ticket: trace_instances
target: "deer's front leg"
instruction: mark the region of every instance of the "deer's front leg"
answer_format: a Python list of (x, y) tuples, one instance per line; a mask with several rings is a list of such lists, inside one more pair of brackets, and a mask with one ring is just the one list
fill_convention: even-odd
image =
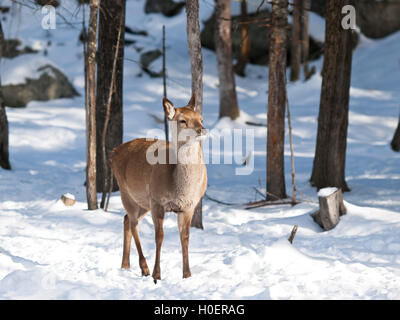
[(191, 222), (193, 215), (194, 212), (179, 212), (178, 215), (178, 227), (179, 229), (182, 248), (183, 266), (183, 278), (187, 278), (191, 276), (191, 274), (189, 264), (189, 260), (188, 249), (190, 230)]
[(161, 248), (164, 236), (163, 224), (164, 220), (165, 213), (164, 208), (157, 203), (152, 201), (151, 206), (151, 212), (154, 226), (155, 230), (156, 254), (156, 258), (152, 276), (154, 280), (154, 283), (157, 283), (157, 280), (161, 280), (160, 263), (160, 258)]

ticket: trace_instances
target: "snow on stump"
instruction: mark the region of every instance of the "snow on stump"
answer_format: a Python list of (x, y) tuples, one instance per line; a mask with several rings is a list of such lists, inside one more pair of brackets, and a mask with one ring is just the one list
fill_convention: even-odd
[(68, 193), (61, 196), (61, 198), (62, 202), (67, 206), (73, 206), (76, 202), (75, 197), (71, 194)]
[(312, 214), (314, 221), (322, 227), (326, 231), (333, 229), (339, 222), (340, 216), (346, 214), (346, 207), (344, 206), (343, 199), (342, 190), (335, 188), (324, 188), (319, 191), (318, 194), (320, 209), (316, 212)]

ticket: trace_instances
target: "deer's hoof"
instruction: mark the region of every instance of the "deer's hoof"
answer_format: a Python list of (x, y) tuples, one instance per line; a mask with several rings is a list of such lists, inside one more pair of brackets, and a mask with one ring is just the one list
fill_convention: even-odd
[(149, 276), (150, 274), (150, 272), (146, 262), (146, 260), (143, 260), (139, 261), (139, 264), (142, 272), (142, 276)]
[(161, 280), (160, 272), (153, 272), (153, 275), (152, 275), (155, 285), (157, 282), (157, 280)]
[(189, 271), (185, 272), (183, 274), (183, 279), (191, 277), (191, 272)]
[(148, 268), (146, 269), (142, 269), (142, 276), (146, 276), (146, 277), (150, 275), (149, 269)]
[(121, 268), (127, 270), (131, 269), (130, 268), (130, 264), (128, 263), (122, 263)]

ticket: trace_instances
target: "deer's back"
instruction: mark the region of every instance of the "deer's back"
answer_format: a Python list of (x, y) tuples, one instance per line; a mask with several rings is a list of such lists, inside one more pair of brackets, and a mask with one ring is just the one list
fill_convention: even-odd
[(152, 169), (152, 165), (146, 160), (146, 154), (149, 147), (159, 140), (148, 140), (143, 138), (139, 138), (125, 143), (114, 149), (111, 158), (111, 162), (112, 170), (117, 180), (120, 190), (131, 197), (137, 204), (146, 209), (150, 209), (150, 200), (149, 202), (150, 192), (149, 187)]

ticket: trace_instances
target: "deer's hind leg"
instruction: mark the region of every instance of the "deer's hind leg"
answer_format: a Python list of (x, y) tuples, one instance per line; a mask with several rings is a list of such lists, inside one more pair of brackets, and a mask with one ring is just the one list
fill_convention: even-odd
[(124, 217), (124, 225), (123, 248), (123, 255), (121, 268), (124, 269), (129, 269), (130, 267), (130, 249), (132, 236), (132, 232), (129, 221), (129, 219), (127, 213)]
[(133, 236), (139, 257), (139, 264), (143, 275), (147, 276), (150, 274), (148, 266), (142, 250), (140, 241), (138, 223), (143, 218), (147, 211), (147, 210), (141, 207), (133, 200), (128, 196), (121, 192), (121, 197), (122, 201), (127, 213), (124, 218), (124, 236), (123, 249), (122, 268), (126, 269), (130, 269), (130, 249), (132, 236)]
[(149, 268), (148, 268), (146, 259), (143, 254), (140, 241), (138, 223), (145, 215), (145, 214), (149, 211), (143, 208), (139, 208), (139, 216), (137, 221), (135, 225), (132, 225), (132, 231), (136, 247), (138, 252), (139, 258), (139, 264), (142, 272), (142, 276), (149, 276), (150, 274)]

